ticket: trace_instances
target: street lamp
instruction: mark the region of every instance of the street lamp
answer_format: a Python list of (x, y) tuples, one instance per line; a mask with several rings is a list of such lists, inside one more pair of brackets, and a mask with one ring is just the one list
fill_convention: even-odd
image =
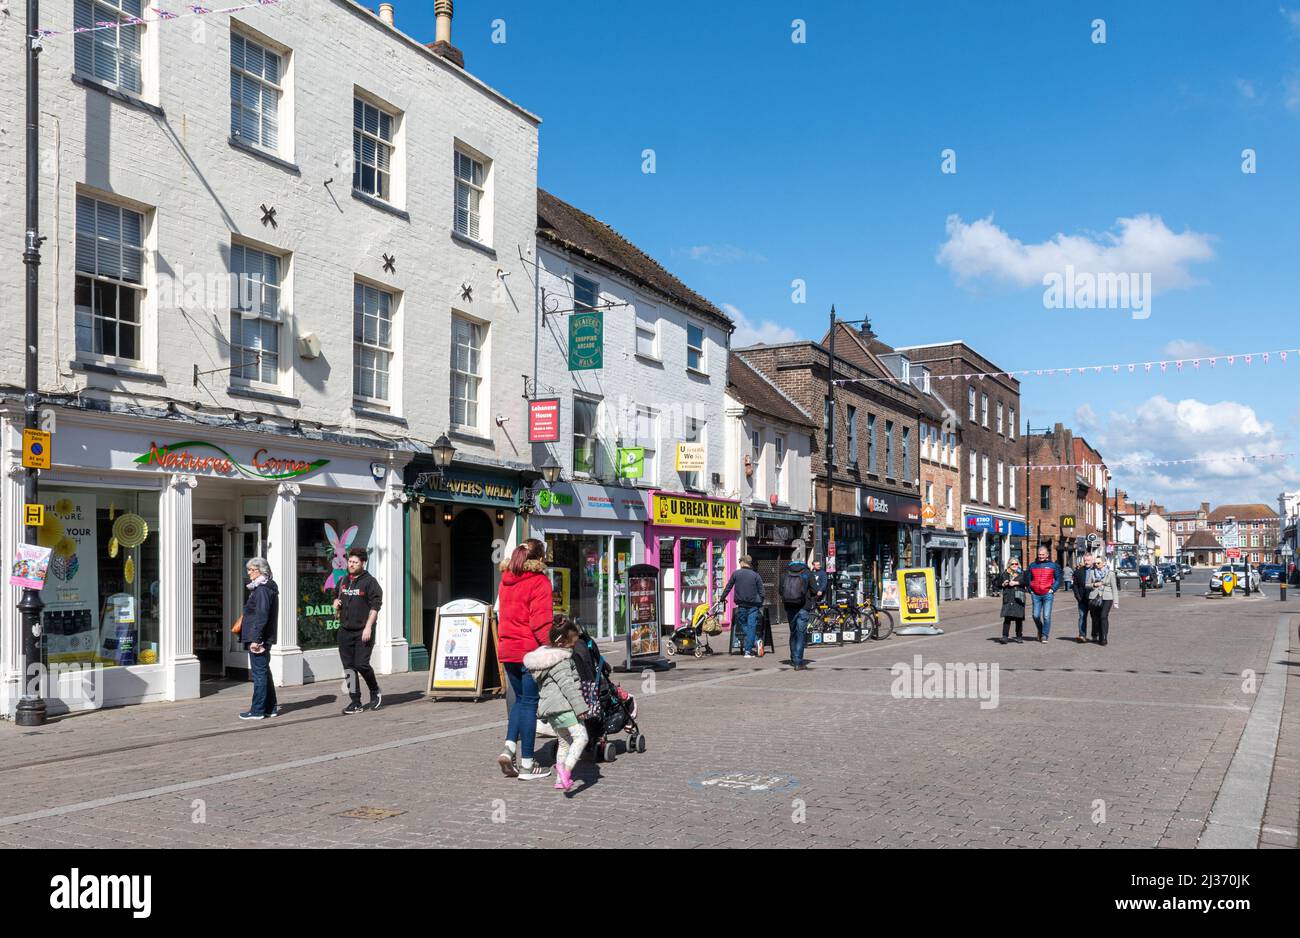
[(547, 458), (543, 463), (540, 468), (543, 478), (548, 485), (552, 485), (559, 479), (561, 472), (561, 466), (556, 460), (553, 454), (548, 452)]
[(455, 447), (449, 440), (445, 433), (442, 433), (432, 446), (432, 453), (435, 465), (440, 469), (444, 469), (450, 465), (454, 457)]

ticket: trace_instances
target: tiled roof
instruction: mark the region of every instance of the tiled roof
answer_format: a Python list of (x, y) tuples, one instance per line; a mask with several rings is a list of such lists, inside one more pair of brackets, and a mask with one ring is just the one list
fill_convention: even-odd
[(685, 284), (608, 225), (543, 190), (537, 189), (537, 235), (563, 248), (610, 267), (639, 285), (650, 289), (683, 307), (710, 319), (728, 331), (734, 331), (734, 322), (715, 305), (689, 288)]
[(741, 403), (759, 413), (793, 424), (814, 429), (818, 426), (812, 417), (790, 399), (764, 375), (755, 369), (735, 353), (728, 357), (728, 389)]
[(1212, 510), (1207, 518), (1210, 523), (1220, 523), (1225, 522), (1231, 517), (1238, 521), (1269, 520), (1277, 520), (1277, 511), (1262, 502), (1253, 504), (1223, 505)]
[(1191, 534), (1183, 544), (1183, 549), (1198, 549), (1223, 550), (1222, 545), (1218, 539), (1211, 531), (1201, 529)]

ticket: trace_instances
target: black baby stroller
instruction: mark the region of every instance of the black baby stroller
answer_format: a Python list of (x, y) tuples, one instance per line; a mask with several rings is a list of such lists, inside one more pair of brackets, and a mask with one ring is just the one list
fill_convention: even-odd
[(613, 737), (625, 731), (629, 733), (625, 751), (645, 753), (647, 747), (646, 738), (637, 725), (635, 699), (610, 679), (611, 667), (601, 654), (595, 641), (579, 626), (579, 635), (574, 647), (574, 659), (588, 707), (588, 717), (584, 724), (589, 736), (589, 750), (596, 761), (612, 762), (616, 759), (617, 745)]

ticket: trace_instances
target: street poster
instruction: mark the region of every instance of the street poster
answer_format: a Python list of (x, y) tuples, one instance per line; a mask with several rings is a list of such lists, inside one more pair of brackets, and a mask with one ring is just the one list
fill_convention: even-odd
[(900, 620), (906, 624), (933, 624), (939, 621), (939, 611), (934, 571), (931, 567), (922, 568), (900, 569), (897, 574), (896, 588), (904, 599), (900, 607)]
[(435, 699), (442, 697), (470, 697), (476, 698), (503, 693), (504, 679), (497, 654), (498, 639), (495, 615), (491, 607), (477, 600), (460, 599), (445, 604), (436, 611), (429, 677), (426, 692)]
[(660, 655), (659, 569), (649, 564), (637, 564), (628, 568), (628, 606), (627, 653), (628, 659)]
[(18, 545), (9, 583), (25, 589), (41, 590), (44, 585), (52, 552), (51, 548), (32, 545)]

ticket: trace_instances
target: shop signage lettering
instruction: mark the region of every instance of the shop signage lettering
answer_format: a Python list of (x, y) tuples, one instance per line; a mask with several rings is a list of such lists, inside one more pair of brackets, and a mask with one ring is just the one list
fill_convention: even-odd
[(575, 313), (571, 318), (569, 324), (568, 370), (573, 371), (599, 369), (603, 367), (603, 315), (598, 310), (589, 312)]
[(740, 506), (736, 503), (702, 499), (655, 495), (655, 523), (665, 525), (715, 528), (739, 530), (741, 526)]
[(556, 399), (537, 399), (529, 402), (529, 443), (560, 442), (559, 409), (561, 400)]
[[(222, 447), (206, 441), (186, 441), (161, 446), (152, 441), (150, 451), (133, 459), (138, 465), (155, 466), (169, 471), (184, 472), (209, 472), (226, 476), (241, 475), (249, 478), (276, 480), (300, 477), (316, 471), (329, 463), (328, 459), (308, 460), (272, 457), (265, 448), (256, 451), (249, 466), (243, 465)], [(216, 456), (194, 451), (214, 450)]]
[(461, 496), (475, 498), (483, 498), (487, 497), (503, 499), (514, 499), (516, 493), (513, 487), (505, 484), (463, 479), (446, 479), (436, 486), (439, 490), (448, 491)]

